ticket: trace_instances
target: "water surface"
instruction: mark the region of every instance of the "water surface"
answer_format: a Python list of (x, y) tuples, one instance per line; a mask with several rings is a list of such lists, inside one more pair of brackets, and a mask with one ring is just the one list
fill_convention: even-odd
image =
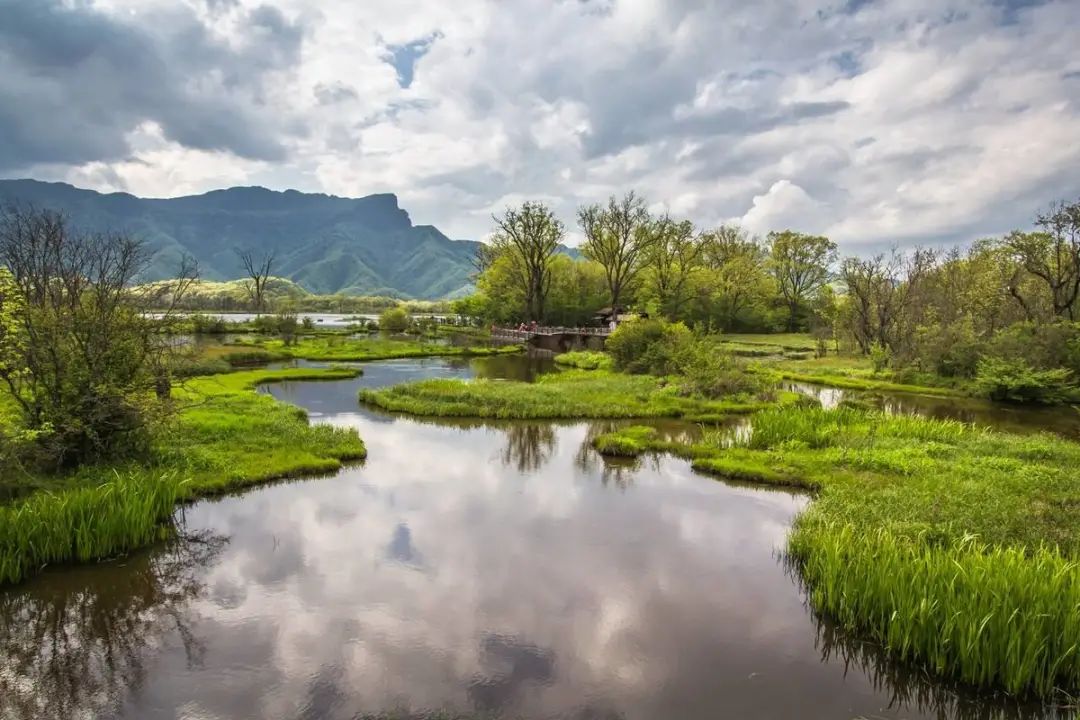
[[(883, 660), (873, 646), (856, 643), (815, 618), (780, 553), (791, 520), (808, 501), (806, 495), (726, 484), (697, 475), (681, 460), (651, 457), (636, 463), (608, 463), (592, 450), (588, 440), (611, 423), (506, 423), (418, 421), (364, 410), (356, 404), (356, 389), (426, 377), (533, 376), (550, 368), (542, 360), (472, 359), (369, 363), (358, 380), (268, 386), (275, 397), (307, 407), (314, 421), (358, 428), (369, 448), (370, 460), (326, 478), (279, 483), (185, 509), (180, 539), (118, 562), (50, 571), (0, 595), (0, 718), (238, 719), (421, 717), (438, 708), (474, 717), (598, 719), (1051, 717), (1051, 713), (953, 690)], [(693, 428), (668, 423), (669, 432), (694, 432)]]

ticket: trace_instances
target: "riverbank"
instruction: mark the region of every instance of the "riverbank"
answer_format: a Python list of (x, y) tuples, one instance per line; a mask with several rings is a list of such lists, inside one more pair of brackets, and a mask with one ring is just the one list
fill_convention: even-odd
[(111, 557), (155, 541), (168, 531), (167, 522), (176, 504), (280, 478), (333, 472), (345, 463), (365, 458), (366, 450), (356, 431), (308, 424), (306, 412), (254, 391), (257, 385), (270, 382), (356, 378), (359, 370), (333, 368), (260, 370), (196, 378), (174, 388), (173, 395), (178, 407), (175, 419), (156, 431), (150, 462), (110, 467), (87, 467), (63, 476), (4, 476), (5, 492), (18, 497), (0, 506), (0, 584), (16, 582), (51, 564)]
[(360, 392), (360, 401), (387, 411), (427, 416), (517, 419), (681, 418), (697, 422), (715, 422), (733, 414), (751, 413), (779, 403), (790, 404), (807, 400), (799, 394), (781, 391), (763, 396), (743, 395), (711, 400), (681, 394), (678, 385), (666, 379), (645, 375), (630, 375), (603, 370), (575, 370), (540, 376), (534, 383), (495, 380), (427, 380)]
[(662, 439), (648, 427), (629, 428), (595, 438), (594, 445), (602, 454), (632, 456), (648, 452), (667, 452), (691, 459), (695, 469), (738, 480), (803, 487), (815, 492), (815, 500), (797, 520), (787, 545), (815, 608), (847, 628), (880, 643), (893, 657), (919, 663), (938, 674), (979, 686), (1000, 686), (1013, 693), (1050, 697), (1056, 689), (1074, 690), (1080, 686), (1080, 518), (1079, 445), (1048, 436), (1023, 437), (980, 430), (961, 423), (840, 408), (835, 410), (794, 408), (767, 410), (752, 417), (752, 431), (706, 433), (700, 443), (683, 444)]

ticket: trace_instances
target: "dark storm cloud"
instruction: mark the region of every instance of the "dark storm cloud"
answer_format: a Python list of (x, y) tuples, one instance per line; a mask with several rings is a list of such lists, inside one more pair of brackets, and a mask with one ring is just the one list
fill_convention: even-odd
[(233, 49), (214, 37), (189, 8), (181, 7), (122, 20), (84, 5), (66, 6), (57, 0), (0, 0), (0, 171), (41, 163), (77, 164), (120, 159), (129, 154), (126, 135), (144, 121), (157, 122), (166, 137), (193, 149), (230, 151), (242, 157), (272, 160), (285, 157), (274, 115), (262, 112), (262, 84), (267, 72), (293, 66), (298, 61), (303, 32), (276, 9), (262, 5), (244, 16), (243, 48)]

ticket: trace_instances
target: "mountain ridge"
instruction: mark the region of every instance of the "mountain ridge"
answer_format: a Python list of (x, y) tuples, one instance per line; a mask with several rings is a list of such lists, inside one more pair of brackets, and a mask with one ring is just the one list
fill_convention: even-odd
[(472, 259), (479, 243), (471, 240), (452, 240), (432, 225), (414, 225), (394, 193), (379, 193), (358, 198), (249, 186), (239, 186), (172, 198), (142, 198), (127, 192), (102, 193), (66, 183), (21, 179), (0, 181), (0, 204), (23, 203), (64, 212), (75, 226), (88, 231), (125, 231), (143, 237), (155, 254), (142, 280), (150, 281), (169, 278), (185, 253), (198, 260), (202, 276), (209, 280), (230, 280), (244, 275), (237, 250), (249, 248), (276, 253), (273, 274), (293, 280), (311, 292), (320, 294), (391, 295), (425, 300), (459, 296), (471, 291)]

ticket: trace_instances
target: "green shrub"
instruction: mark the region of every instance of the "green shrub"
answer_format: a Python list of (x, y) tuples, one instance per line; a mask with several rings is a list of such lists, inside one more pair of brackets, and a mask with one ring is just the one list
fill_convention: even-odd
[(1038, 403), (1051, 404), (1063, 402), (1069, 397), (1074, 387), (1072, 383), (1072, 374), (1068, 369), (1058, 368), (1047, 370), (1037, 370), (1022, 359), (1006, 359), (995, 357), (989, 357), (979, 361), (976, 379), (976, 384), (981, 393), (993, 400), (1026, 403)]
[(715, 398), (731, 395), (755, 393), (763, 389), (762, 376), (749, 374), (733, 357), (716, 343), (704, 338), (683, 343), (676, 356), (676, 366), (681, 375), (680, 388), (684, 394)]
[(612, 358), (616, 369), (633, 374), (667, 375), (678, 371), (677, 357), (686, 344), (692, 341), (691, 332), (681, 323), (672, 324), (661, 320), (649, 319), (637, 319), (624, 322), (608, 337), (605, 348)]
[(891, 355), (888, 349), (879, 343), (873, 345), (870, 349), (870, 358), (874, 373), (879, 374), (885, 371), (889, 366), (891, 359)]
[(412, 324), (412, 319), (408, 312), (402, 307), (392, 307), (382, 312), (379, 318), (379, 329), (388, 332), (403, 332), (409, 329)]
[(983, 343), (978, 340), (970, 316), (961, 320), (947, 325), (932, 325), (921, 327), (916, 331), (913, 353), (918, 364), (922, 369), (935, 372), (944, 377), (973, 378), (977, 371), (978, 362), (984, 351)]

